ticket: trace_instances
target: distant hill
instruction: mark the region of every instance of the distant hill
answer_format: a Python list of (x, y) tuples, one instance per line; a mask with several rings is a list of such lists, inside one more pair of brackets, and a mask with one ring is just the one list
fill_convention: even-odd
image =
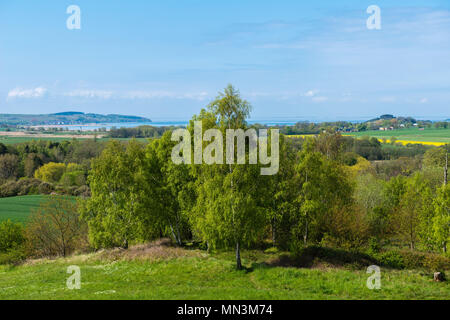
[(138, 123), (142, 122), (151, 122), (151, 120), (143, 117), (113, 114), (105, 115), (91, 113), (75, 112), (64, 112), (52, 114), (31, 115), (27, 114), (0, 114), (0, 125), (17, 126), (29, 126), (52, 125), (82, 125), (89, 124), (112, 123), (127, 123), (134, 122)]

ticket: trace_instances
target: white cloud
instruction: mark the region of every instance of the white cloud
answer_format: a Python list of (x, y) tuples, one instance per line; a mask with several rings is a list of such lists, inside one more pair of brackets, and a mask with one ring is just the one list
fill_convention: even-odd
[(205, 100), (208, 96), (208, 92), (190, 93), (179, 93), (168, 91), (130, 91), (123, 95), (123, 98), (128, 99), (160, 99), (162, 98), (181, 99), (197, 100), (201, 101)]
[(307, 91), (304, 95), (306, 97), (312, 97), (316, 96), (319, 92), (319, 90), (311, 90)]
[(30, 99), (31, 98), (40, 98), (46, 95), (47, 91), (47, 89), (43, 87), (36, 87), (38, 88), (30, 89), (25, 89), (17, 88), (12, 90), (8, 93), (8, 97), (9, 99), (20, 98)]
[(89, 98), (108, 99), (112, 98), (114, 93), (112, 91), (98, 90), (75, 90), (64, 94), (64, 96), (72, 97)]

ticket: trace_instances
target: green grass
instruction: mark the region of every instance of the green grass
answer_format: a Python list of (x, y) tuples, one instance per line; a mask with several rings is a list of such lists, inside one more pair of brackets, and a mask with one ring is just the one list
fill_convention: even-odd
[[(204, 252), (188, 251), (192, 253), (182, 257), (159, 260), (121, 260), (91, 259), (95, 254), (53, 261), (46, 261), (20, 266), (0, 266), (0, 299), (92, 299), (96, 300), (107, 299), (210, 299), (217, 300), (240, 299), (290, 299), (294, 300), (327, 299), (450, 299), (450, 283), (433, 283), (431, 274), (414, 271), (401, 271), (382, 269), (381, 278), (381, 290), (370, 290), (365, 286), (369, 276), (364, 268), (359, 270), (331, 269), (309, 269), (273, 267), (261, 262), (269, 257), (262, 253), (243, 252), (244, 263), (247, 269), (240, 271), (235, 270), (233, 261), (226, 255), (208, 255)], [(70, 290), (66, 288), (67, 268), (71, 265), (78, 265), (81, 269), (82, 290)]]
[(390, 139), (391, 137), (395, 137), (400, 140), (411, 141), (433, 142), (437, 142), (450, 143), (450, 129), (436, 129), (432, 128), (430, 129), (420, 130), (417, 128), (410, 128), (406, 129), (401, 129), (389, 131), (369, 131), (353, 133), (349, 133), (348, 135), (359, 137), (367, 136), (374, 137), (381, 139), (385, 138)]
[(32, 210), (38, 207), (41, 202), (46, 199), (46, 196), (35, 195), (37, 196), (26, 196), (6, 198), (0, 198), (0, 222), (10, 219), (15, 222), (25, 223)]

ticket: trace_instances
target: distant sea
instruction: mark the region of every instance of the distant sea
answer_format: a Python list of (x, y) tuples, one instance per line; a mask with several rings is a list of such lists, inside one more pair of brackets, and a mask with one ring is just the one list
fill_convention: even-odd
[[(179, 126), (184, 127), (188, 125), (189, 121), (177, 120), (179, 121), (164, 121), (142, 122), (135, 123), (131, 122), (127, 123), (106, 123), (98, 124), (76, 125), (61, 125), (47, 126), (45, 127), (62, 128), (67, 129), (71, 131), (91, 131), (100, 129), (104, 129), (109, 130), (112, 128), (132, 128), (140, 126), (147, 125), (156, 127), (173, 126)], [(355, 120), (347, 120), (315, 119), (309, 120), (306, 118), (297, 118), (293, 119), (289, 119), (253, 120), (248, 121), (249, 124), (260, 124), (270, 126), (286, 126), (294, 125), (299, 122), (308, 121), (317, 123), (322, 122), (349, 121), (347, 122), (360, 123), (369, 120), (370, 118), (359, 119)], [(441, 121), (443, 119), (435, 119)]]
[[(145, 125), (157, 127), (172, 126), (179, 126), (184, 127), (188, 125), (189, 121), (153, 121), (155, 122), (121, 123), (104, 123), (98, 124), (76, 125), (58, 125), (46, 126), (44, 127), (58, 128), (62, 128), (67, 129), (71, 131), (91, 131), (101, 129), (105, 129), (109, 131), (112, 128), (132, 128)], [(254, 124), (259, 124), (271, 126), (275, 126), (276, 125), (281, 126), (290, 125), (294, 125), (300, 121), (307, 121), (305, 120), (298, 119), (296, 120), (251, 120), (247, 123)]]

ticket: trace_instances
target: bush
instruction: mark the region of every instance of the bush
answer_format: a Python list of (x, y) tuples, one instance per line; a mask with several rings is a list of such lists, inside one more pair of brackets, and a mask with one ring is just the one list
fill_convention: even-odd
[(50, 184), (46, 182), (41, 182), (41, 183), (38, 188), (38, 193), (41, 194), (50, 194), (54, 191), (54, 187)]
[(62, 163), (55, 163), (51, 162), (47, 164), (46, 164), (35, 171), (35, 178), (39, 179), (40, 180), (51, 183), (58, 183), (61, 179), (66, 170), (66, 165)]
[(85, 185), (78, 188), (74, 191), (73, 196), (81, 197), (86, 198), (90, 197), (91, 195), (90, 190), (88, 186)]
[(24, 247), (25, 238), (24, 235), (24, 231), (22, 225), (12, 222), (9, 220), (0, 223), (0, 264), (16, 264), (22, 261), (26, 258)]
[(381, 244), (379, 239), (375, 237), (371, 237), (368, 242), (369, 249), (369, 253), (371, 254), (375, 254), (379, 252), (380, 252), (381, 248)]
[(0, 265), (14, 265), (18, 264), (26, 259), (27, 256), (24, 247), (20, 247), (18, 248), (9, 250), (0, 254)]
[(381, 253), (376, 256), (381, 265), (392, 268), (397, 269), (403, 269), (405, 268), (405, 264), (402, 256), (400, 253), (393, 251), (386, 251), (388, 252)]
[(21, 224), (14, 223), (9, 220), (0, 223), (0, 252), (6, 252), (10, 250), (16, 249), (22, 246), (25, 241), (24, 232), (23, 228)]
[(437, 272), (445, 270), (450, 270), (450, 259), (447, 258), (443, 256), (435, 254), (427, 254), (424, 259), (423, 266), (427, 269), (432, 271)]
[(29, 195), (40, 194), (49, 194), (53, 191), (53, 187), (49, 184), (33, 178), (23, 178), (17, 181), (10, 181), (0, 186), (0, 197), (9, 197)]
[(62, 196), (51, 196), (47, 201), (43, 202), (37, 210), (31, 215), (26, 228), (27, 247), (31, 255), (35, 257), (66, 256), (71, 254), (76, 251), (81, 251), (88, 247), (87, 230), (87, 226), (79, 217), (77, 203), (70, 198)]

